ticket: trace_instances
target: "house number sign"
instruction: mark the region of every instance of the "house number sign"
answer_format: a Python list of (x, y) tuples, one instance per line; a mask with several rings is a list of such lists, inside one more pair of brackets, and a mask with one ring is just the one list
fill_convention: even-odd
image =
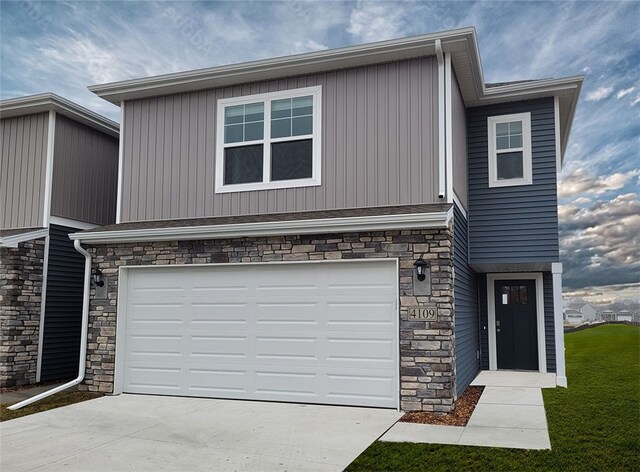
[(436, 307), (408, 307), (408, 319), (413, 320), (436, 321), (438, 317), (438, 311)]

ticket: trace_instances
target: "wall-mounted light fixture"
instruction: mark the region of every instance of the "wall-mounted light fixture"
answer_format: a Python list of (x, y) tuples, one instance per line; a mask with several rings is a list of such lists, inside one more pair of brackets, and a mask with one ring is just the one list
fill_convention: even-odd
[(101, 287), (103, 287), (105, 282), (102, 279), (102, 272), (100, 269), (96, 268), (93, 272), (92, 276), (92, 280), (96, 286)]
[(417, 279), (420, 281), (424, 281), (426, 277), (426, 271), (429, 264), (421, 257), (419, 259), (415, 261), (414, 266), (416, 267)]

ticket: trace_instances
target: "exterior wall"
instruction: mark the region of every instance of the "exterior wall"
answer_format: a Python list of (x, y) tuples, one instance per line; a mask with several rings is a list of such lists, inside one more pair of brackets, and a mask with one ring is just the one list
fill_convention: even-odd
[(17, 248), (0, 248), (0, 387), (6, 387), (33, 384), (36, 380), (40, 316), (41, 316), (41, 302), (45, 238), (20, 243)]
[[(196, 241), (118, 244), (112, 247), (96, 246), (89, 248), (95, 265), (102, 270), (107, 288), (107, 299), (97, 299), (93, 289), (91, 298), (86, 379), (82, 388), (94, 391), (111, 392), (113, 388), (117, 314), (118, 267), (132, 265), (290, 261), (336, 259), (399, 258), (400, 315), (401, 403), (403, 410), (451, 411), (454, 399), (453, 289), (451, 251), (452, 247), (452, 233), (450, 229), (425, 230), (335, 234), (308, 236), (287, 236)], [(431, 263), (432, 296), (413, 296), (412, 278), (415, 260), (421, 256)], [(439, 310), (439, 319), (432, 322), (408, 320), (408, 307), (433, 302)]]
[[(433, 58), (419, 59), (323, 73), (129, 102), (125, 103), (123, 136), (124, 148), (121, 222), (133, 221), (305, 211), (437, 202), (438, 107), (437, 64)], [(216, 104), (218, 99), (322, 84), (322, 186), (312, 187), (215, 194), (215, 158)]]
[(78, 370), (81, 328), (85, 258), (75, 250), (72, 241), (68, 238), (68, 234), (79, 230), (73, 228), (51, 225), (50, 232), (44, 321), (42, 326), (43, 336), (40, 381), (49, 381), (75, 378)]
[(452, 114), (452, 137), (453, 165), (453, 189), (466, 211), (468, 208), (468, 174), (467, 151), (467, 113), (455, 74), (452, 74), (452, 94), (451, 92), (452, 104), (451, 108)]
[[(554, 109), (553, 98), (475, 108), (467, 110), (469, 161), (469, 215), (470, 261), (472, 265), (544, 262), (555, 262), (559, 261)], [(531, 112), (533, 178), (533, 185), (488, 188), (488, 160), (487, 117), (491, 116), (526, 112)]]
[(2, 119), (0, 123), (0, 203), (0, 229), (39, 227), (43, 226), (45, 179), (48, 136), (48, 113), (43, 113), (21, 117)]
[(454, 277), (455, 327), (455, 340), (456, 394), (460, 395), (468, 386), (480, 370), (479, 352), (479, 322), (477, 296), (477, 280), (476, 273), (468, 266), (468, 234), (467, 221), (457, 205), (454, 208), (454, 248), (453, 255)]
[[(556, 373), (555, 333), (554, 322), (553, 291), (553, 282), (551, 272), (543, 272), (543, 280), (545, 331), (547, 371)], [(478, 274), (479, 302), (479, 308), (481, 329), (480, 333), (481, 355), (481, 369), (485, 370), (489, 369), (488, 328), (487, 287), (487, 281), (486, 274)], [(514, 274), (514, 278), (517, 278), (517, 274)]]
[(118, 161), (118, 139), (76, 122), (58, 114), (56, 118), (54, 149), (53, 179), (51, 203), (51, 215), (102, 225), (115, 223), (117, 191)]

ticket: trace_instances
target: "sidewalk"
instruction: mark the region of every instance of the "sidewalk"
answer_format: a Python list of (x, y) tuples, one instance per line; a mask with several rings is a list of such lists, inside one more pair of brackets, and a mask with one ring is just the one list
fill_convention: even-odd
[(482, 395), (466, 427), (456, 426), (445, 426), (398, 422), (380, 439), (381, 441), (463, 445), (525, 449), (551, 449), (541, 387), (523, 386), (486, 386)]

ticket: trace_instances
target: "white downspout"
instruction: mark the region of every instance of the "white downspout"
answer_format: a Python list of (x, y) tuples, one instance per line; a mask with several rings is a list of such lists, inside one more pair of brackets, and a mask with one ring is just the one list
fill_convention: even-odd
[(84, 290), (83, 296), (82, 319), (81, 336), (78, 375), (75, 379), (54, 388), (41, 393), (7, 408), (11, 410), (16, 410), (79, 384), (84, 380), (86, 367), (86, 358), (88, 329), (89, 307), (91, 272), (91, 256), (81, 245), (81, 240), (74, 240), (74, 248), (85, 257)]
[(439, 186), (438, 197), (443, 200), (446, 195), (446, 159), (445, 146), (446, 142), (445, 127), (445, 62), (440, 38), (436, 39), (435, 44), (436, 53), (438, 64), (438, 140), (439, 158), (438, 162), (439, 172)]

